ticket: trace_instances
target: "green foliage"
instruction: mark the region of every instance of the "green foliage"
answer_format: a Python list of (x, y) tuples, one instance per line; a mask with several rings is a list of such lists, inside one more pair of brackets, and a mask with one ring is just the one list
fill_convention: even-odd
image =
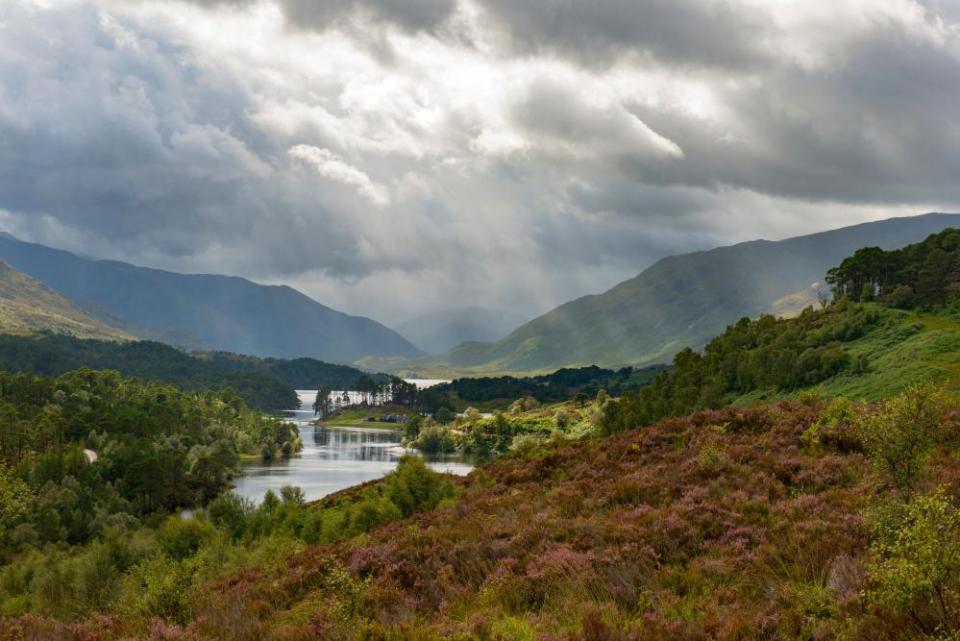
[(236, 471), (241, 453), (264, 445), (290, 453), (300, 446), (297, 429), (251, 410), (232, 392), (185, 393), (170, 386), (124, 379), (114, 372), (78, 371), (53, 379), (23, 374), (0, 374), (0, 491), (4, 494), (0, 561), (36, 546), (59, 543), (84, 544), (99, 537), (112, 526), (134, 527), (138, 521), (183, 507), (199, 507), (220, 494)]
[(211, 523), (195, 518), (186, 519), (175, 516), (167, 519), (158, 531), (158, 542), (161, 550), (170, 558), (180, 560), (194, 556), (203, 544), (215, 536), (216, 529)]
[(960, 511), (942, 487), (931, 493), (918, 497), (906, 504), (895, 503), (874, 511), (870, 520), (873, 540), (868, 568), (870, 579), (865, 594), (867, 601), (883, 611), (908, 620), (925, 639), (954, 639), (960, 631)]
[(383, 492), (385, 498), (398, 508), (401, 515), (405, 517), (417, 512), (435, 508), (440, 502), (453, 496), (453, 487), (447, 479), (431, 471), (419, 456), (408, 455), (401, 458), (397, 470), (387, 477), (384, 483)]
[(922, 242), (910, 245), (898, 250), (885, 251), (877, 247), (868, 247), (859, 250), (827, 273), (827, 282), (832, 285), (836, 297), (846, 296), (855, 301), (870, 301), (875, 295), (895, 306), (904, 308), (916, 305), (927, 308), (942, 306), (958, 302), (956, 285), (960, 282), (960, 230), (951, 228), (930, 236)]
[(877, 469), (891, 486), (903, 495), (909, 498), (921, 476), (934, 447), (944, 440), (944, 425), (942, 421), (945, 408), (945, 400), (942, 392), (930, 385), (915, 385), (904, 393), (890, 400), (878, 411), (860, 414), (856, 420), (856, 428), (868, 455)]
[(428, 454), (451, 453), (455, 451), (456, 445), (448, 429), (441, 425), (435, 424), (430, 424), (420, 429), (417, 438), (412, 442), (412, 446)]
[(842, 303), (818, 312), (809, 307), (798, 318), (781, 320), (766, 315), (754, 321), (744, 318), (708, 344), (702, 354), (686, 348), (675, 357), (673, 367), (657, 376), (653, 383), (607, 406), (602, 423), (609, 433), (630, 429), (665, 417), (682, 415), (697, 409), (719, 407), (740, 396), (763, 391), (773, 394), (800, 389), (822, 382), (856, 365), (862, 373), (866, 370), (866, 362), (855, 361), (843, 348), (843, 343), (861, 337), (880, 320), (880, 314), (868, 307)]
[(27, 514), (31, 493), (29, 487), (7, 466), (0, 461), (0, 537), (6, 535), (10, 528), (16, 525)]
[(169, 516), (154, 529), (135, 523), (106, 529), (92, 542), (46, 553), (37, 548), (26, 551), (0, 570), (0, 613), (39, 612), (60, 619), (72, 619), (98, 612), (117, 612), (147, 620), (155, 617), (176, 623), (186, 623), (196, 610), (195, 590), (224, 572), (261, 563), (277, 565), (284, 557), (301, 549), (305, 543), (327, 543), (367, 533), (377, 526), (436, 507), (456, 496), (450, 479), (429, 469), (418, 456), (402, 457), (396, 471), (355, 494), (325, 501), (321, 506), (307, 505), (301, 488), (286, 486), (277, 495), (270, 491), (258, 507), (230, 492), (222, 495), (191, 517)]
[(830, 400), (818, 417), (801, 435), (801, 442), (809, 449), (818, 453), (827, 438), (837, 439), (837, 430), (852, 424), (856, 415), (853, 403), (847, 398), (841, 396)]
[(210, 359), (203, 355), (191, 355), (170, 346), (150, 341), (124, 342), (89, 340), (81, 340), (68, 335), (46, 333), (36, 336), (22, 336), (0, 335), (0, 360), (7, 371), (57, 377), (78, 369), (115, 370), (128, 377), (136, 377), (146, 381), (171, 384), (184, 391), (233, 390), (249, 406), (268, 411), (298, 408), (299, 404), (294, 388), (270, 373), (252, 368), (231, 368), (227, 359)]
[(607, 389), (616, 394), (641, 387), (652, 379), (664, 367), (606, 369), (595, 366), (578, 368), (563, 368), (549, 374), (526, 377), (503, 376), (497, 377), (464, 377), (433, 388), (434, 393), (450, 394), (463, 401), (470, 403), (479, 403), (509, 399), (534, 399), (540, 403), (556, 403), (580, 397), (584, 402), (602, 389)]

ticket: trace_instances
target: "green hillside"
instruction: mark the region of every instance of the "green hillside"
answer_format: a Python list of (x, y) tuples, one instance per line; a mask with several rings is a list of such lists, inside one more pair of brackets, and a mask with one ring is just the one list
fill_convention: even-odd
[(897, 251), (863, 248), (829, 271), (828, 278), (839, 300), (818, 311), (810, 307), (793, 319), (777, 319), (767, 314), (756, 320), (743, 318), (707, 344), (702, 353), (686, 348), (675, 356), (672, 368), (659, 375), (651, 385), (611, 406), (606, 417), (609, 429), (620, 429), (702, 409), (774, 399), (814, 389), (823, 394), (867, 401), (884, 400), (915, 384), (935, 383), (949, 392), (960, 392), (960, 230), (948, 229)]
[(457, 371), (464, 373), (549, 371), (563, 367), (595, 364), (608, 367), (666, 362), (684, 347), (700, 347), (740, 317), (755, 317), (770, 310), (787, 315), (797, 314), (803, 303), (815, 300), (827, 270), (861, 247), (873, 245), (890, 249), (916, 242), (951, 225), (960, 225), (960, 215), (932, 214), (864, 224), (776, 242), (756, 241), (663, 259), (637, 276), (600, 295), (587, 296), (565, 304), (523, 326), (496, 343), (467, 343), (439, 358), (403, 362), (403, 369), (428, 372)]
[(16, 270), (0, 259), (0, 333), (15, 334), (31, 334), (41, 331), (68, 333), (81, 338), (93, 338), (113, 340), (132, 339), (130, 334), (108, 326), (90, 316), (61, 295), (29, 276)]

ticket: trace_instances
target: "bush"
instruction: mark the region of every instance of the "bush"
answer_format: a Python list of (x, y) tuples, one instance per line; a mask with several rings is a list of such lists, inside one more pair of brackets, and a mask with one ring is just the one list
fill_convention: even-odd
[(943, 393), (931, 385), (914, 385), (902, 394), (888, 401), (883, 408), (875, 412), (860, 415), (856, 421), (857, 430), (868, 456), (876, 468), (897, 491), (909, 499), (935, 445), (944, 439), (946, 432), (942, 419), (945, 409), (945, 401)]
[(700, 471), (709, 474), (714, 474), (723, 471), (729, 464), (729, 460), (726, 454), (721, 448), (714, 444), (706, 444), (700, 451), (697, 460), (697, 466)]
[(416, 512), (432, 509), (445, 499), (453, 496), (453, 486), (444, 476), (429, 469), (419, 456), (408, 455), (401, 458), (397, 470), (386, 478), (384, 488), (384, 494), (399, 510), (404, 517), (408, 516)]
[(254, 506), (251, 501), (232, 492), (228, 492), (223, 494), (209, 504), (207, 508), (207, 515), (215, 525), (226, 530), (233, 538), (238, 539), (242, 536), (248, 518), (254, 510)]
[(451, 437), (447, 428), (440, 425), (431, 425), (422, 429), (418, 437), (413, 443), (414, 447), (426, 453), (436, 454), (437, 453), (451, 453), (455, 451), (455, 442)]
[(158, 534), (158, 540), (161, 548), (166, 555), (174, 559), (182, 560), (195, 555), (202, 545), (216, 535), (216, 528), (208, 522), (195, 518), (181, 518), (176, 515), (167, 519), (161, 527)]
[(871, 525), (875, 537), (868, 566), (869, 582), (865, 595), (869, 603), (880, 609), (882, 618), (887, 619), (891, 613), (912, 622), (926, 638), (955, 639), (960, 630), (960, 512), (944, 490), (940, 488), (907, 504), (898, 504), (874, 514)]
[(908, 285), (899, 285), (887, 297), (887, 302), (890, 306), (901, 309), (911, 309), (915, 304), (915, 296), (913, 288)]

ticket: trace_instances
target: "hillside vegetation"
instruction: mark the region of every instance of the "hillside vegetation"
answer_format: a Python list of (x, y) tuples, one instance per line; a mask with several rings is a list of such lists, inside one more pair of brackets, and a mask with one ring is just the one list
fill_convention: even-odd
[[(455, 499), (433, 509), (327, 545), (287, 551), (290, 556), (249, 559), (250, 567), (168, 592), (181, 606), (173, 611), (162, 609), (164, 567), (182, 563), (204, 569), (210, 557), (203, 546), (165, 552), (167, 566), (153, 560), (154, 575), (135, 570), (148, 590), (138, 606), (72, 624), (28, 616), (0, 623), (7, 638), (76, 639), (284, 640), (307, 639), (581, 639), (595, 641), (790, 639), (944, 639), (955, 630), (960, 595), (956, 559), (960, 519), (951, 499), (960, 491), (955, 442), (959, 415), (920, 390), (903, 402), (927, 404), (937, 429), (922, 450), (922, 473), (910, 478), (913, 499), (907, 500), (884, 470), (881, 446), (867, 437), (872, 423), (905, 418), (899, 405), (878, 413), (814, 401), (702, 412), (599, 441), (576, 444), (555, 441), (523, 456), (502, 460), (459, 482)], [(943, 548), (944, 556), (923, 556), (916, 537)], [(816, 440), (809, 438), (814, 425), (823, 425)], [(876, 504), (900, 507), (877, 512)], [(907, 575), (890, 574), (899, 566)]]
[(83, 338), (92, 338), (112, 340), (125, 340), (133, 338), (130, 334), (107, 325), (93, 318), (56, 292), (34, 279), (14, 269), (4, 261), (0, 260), (0, 333), (26, 335), (44, 331), (68, 334)]
[(234, 371), (163, 344), (145, 341), (116, 342), (78, 339), (70, 336), (43, 334), (35, 336), (0, 336), (0, 362), (5, 371), (20, 372), (56, 377), (81, 368), (118, 371), (124, 376), (172, 384), (183, 390), (192, 391), (232, 389), (251, 407), (269, 411), (296, 409), (299, 405), (299, 398), (290, 385), (267, 373), (256, 371)]
[[(839, 301), (820, 311), (808, 308), (796, 318), (780, 320), (768, 315), (755, 320), (744, 318), (707, 344), (702, 354), (686, 348), (675, 357), (672, 369), (659, 375), (652, 384), (608, 407), (608, 429), (627, 429), (666, 417), (683, 415), (697, 409), (768, 399), (815, 386), (823, 393), (865, 400), (883, 400), (919, 381), (934, 381), (952, 391), (960, 388), (960, 230), (949, 229), (896, 252), (862, 249), (829, 271)], [(870, 303), (853, 301), (877, 300)]]
[[(789, 297), (810, 299), (811, 285), (824, 283), (825, 272), (861, 247), (872, 246), (894, 249), (920, 240), (951, 225), (960, 227), (960, 215), (934, 214), (887, 220), (779, 241), (755, 241), (667, 258), (602, 294), (587, 296), (565, 304), (524, 325), (505, 338), (494, 343), (468, 343), (439, 358), (392, 364), (394, 368), (435, 373), (536, 372), (593, 364), (608, 367), (666, 362), (685, 347), (699, 348), (742, 316), (755, 317), (772, 310), (797, 311)], [(373, 362), (369, 366), (390, 367), (389, 362)]]
[(367, 376), (378, 382), (389, 380), (388, 376), (381, 374), (372, 374), (350, 366), (325, 362), (311, 358), (282, 359), (272, 358), (261, 358), (222, 352), (200, 352), (192, 355), (222, 368), (237, 372), (259, 372), (270, 375), (286, 383), (295, 389), (306, 390), (316, 390), (322, 387), (335, 390), (356, 389), (357, 383), (362, 377)]

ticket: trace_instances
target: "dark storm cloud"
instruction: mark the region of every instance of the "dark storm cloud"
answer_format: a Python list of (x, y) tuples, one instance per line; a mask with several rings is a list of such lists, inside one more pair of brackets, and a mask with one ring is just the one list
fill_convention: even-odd
[(479, 0), (506, 32), (514, 50), (523, 53), (545, 53), (571, 59), (590, 67), (611, 62), (628, 53), (644, 54), (665, 62), (697, 65), (742, 67), (756, 65), (765, 57), (756, 44), (771, 26), (760, 12), (750, 12), (724, 0), (596, 0), (589, 2), (562, 0)]
[[(3, 93), (0, 122), (0, 209), (18, 213), (18, 229), (41, 238), (50, 220), (78, 231), (95, 234), (118, 255), (196, 256), (217, 247), (232, 247), (231, 255), (220, 257), (236, 269), (242, 264), (266, 273), (291, 273), (316, 266), (318, 253), (330, 273), (349, 275), (368, 273), (376, 264), (356, 258), (356, 238), (342, 219), (329, 209), (330, 196), (317, 192), (316, 184), (291, 181), (277, 170), (286, 164), (286, 148), (254, 133), (245, 115), (254, 105), (241, 83), (227, 76), (213, 76), (184, 48), (172, 45), (159, 34), (140, 33), (135, 41), (124, 43), (123, 24), (109, 22), (93, 8), (83, 6), (54, 13), (16, 14), (8, 10), (7, 19), (22, 18), (24, 29), (6, 32), (0, 62)], [(57, 39), (41, 37), (46, 33), (57, 33)]]
[[(645, 104), (642, 94), (615, 107), (593, 107), (584, 101), (589, 94), (574, 84), (534, 82), (512, 111), (513, 123), (535, 140), (548, 133), (585, 153), (600, 150), (599, 159), (591, 155), (577, 172), (579, 187), (571, 192), (580, 195), (598, 192), (590, 182), (602, 183), (610, 194), (645, 193), (641, 186), (693, 187), (698, 189), (741, 188), (776, 196), (813, 201), (902, 204), (931, 201), (953, 203), (960, 199), (960, 124), (955, 115), (955, 105), (960, 104), (960, 57), (955, 49), (915, 37), (897, 24), (879, 26), (845, 46), (842, 57), (813, 71), (785, 60), (745, 83), (715, 83), (713, 92), (729, 116), (717, 121), (706, 120), (669, 104)], [(676, 147), (681, 153), (652, 153), (658, 145), (644, 147), (637, 124)], [(615, 209), (653, 217), (656, 211), (643, 197), (631, 203), (621, 201)], [(597, 199), (579, 197), (577, 203), (587, 207)], [(611, 176), (619, 176), (622, 185), (611, 184)]]
[(289, 20), (301, 28), (324, 28), (350, 14), (365, 13), (370, 17), (397, 25), (409, 31), (431, 30), (448, 18), (456, 4), (454, 0), (326, 0), (320, 3), (313, 0), (282, 0), (282, 5)]
[(960, 32), (954, 3), (937, 0), (837, 0), (832, 3), (767, 3), (743, 0), (460, 0), (170, 0), (77, 0), (45, 8), (26, 0), (9, 0), (0, 7), (0, 227), (42, 242), (171, 269), (225, 272), (299, 284), (331, 304), (380, 314), (489, 298), (538, 310), (626, 278), (663, 255), (756, 236), (775, 237), (887, 215), (960, 207), (960, 123)]
[[(432, 30), (447, 19), (456, 7), (456, 0), (278, 0), (278, 4), (292, 25), (302, 29), (321, 30), (341, 25), (344, 20), (356, 18), (393, 24), (411, 32)], [(259, 0), (188, 0), (200, 6), (245, 8), (258, 3)]]

